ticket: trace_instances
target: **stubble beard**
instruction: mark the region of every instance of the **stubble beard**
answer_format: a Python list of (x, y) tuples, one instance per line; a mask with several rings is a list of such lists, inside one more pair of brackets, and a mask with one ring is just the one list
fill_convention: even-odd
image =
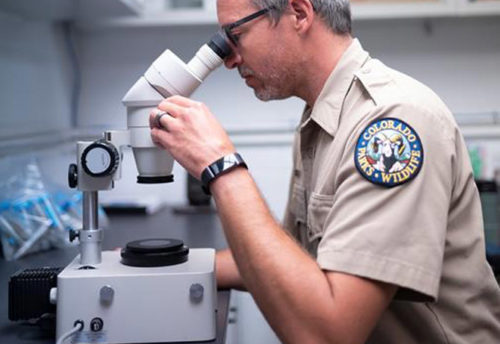
[(258, 80), (261, 85), (260, 87), (255, 87), (253, 88), (255, 96), (262, 101), (267, 101), (287, 98), (290, 95), (284, 93), (283, 87), (286, 83), (284, 78), (280, 77), (280, 73), (276, 70), (268, 71), (264, 77), (258, 74), (249, 68), (244, 66), (239, 67), (239, 72), (242, 77), (251, 76)]

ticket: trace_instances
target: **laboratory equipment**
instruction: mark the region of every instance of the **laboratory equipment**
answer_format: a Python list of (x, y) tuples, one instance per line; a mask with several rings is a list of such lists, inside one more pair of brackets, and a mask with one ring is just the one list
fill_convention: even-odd
[(6, 261), (18, 260), (27, 255), (56, 248), (63, 248), (69, 246), (67, 236), (69, 228), (81, 228), (81, 221), (78, 213), (72, 212), (71, 205), (78, 206), (71, 199), (76, 193), (56, 192), (42, 171), (39, 161), (32, 153), (5, 157), (0, 159), (0, 248)]
[[(216, 69), (231, 52), (223, 32), (218, 32), (209, 42), (201, 47), (187, 65), (169, 50), (165, 51), (133, 86), (124, 97), (123, 102), (127, 109), (128, 129), (121, 131), (106, 131), (101, 139), (91, 142), (77, 142), (77, 164), (70, 164), (68, 176), (70, 186), (83, 192), (83, 228), (79, 231), (71, 231), (70, 238), (79, 240), (80, 254), (65, 268), (57, 274), (57, 287), (52, 277), (44, 277), (48, 281), (43, 287), (50, 290), (50, 302), (56, 305), (56, 331), (57, 343), (141, 343), (207, 341), (215, 338), (216, 308), (215, 253), (213, 249), (188, 249), (181, 240), (157, 238), (140, 240), (129, 243), (120, 251), (102, 251), (103, 232), (98, 221), (98, 191), (112, 189), (121, 176), (122, 148), (131, 145), (138, 171), (137, 183), (163, 183), (172, 182), (173, 158), (153, 143), (150, 136), (149, 115), (163, 98), (177, 94), (188, 96), (196, 89), (212, 70)], [(18, 288), (24, 279), (18, 276)], [(32, 284), (26, 289), (38, 287)]]

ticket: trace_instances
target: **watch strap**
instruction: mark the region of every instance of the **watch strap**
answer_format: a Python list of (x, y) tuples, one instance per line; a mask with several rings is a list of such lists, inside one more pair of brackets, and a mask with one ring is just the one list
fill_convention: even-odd
[(239, 166), (241, 166), (248, 169), (247, 165), (239, 153), (231, 153), (217, 160), (208, 166), (202, 171), (201, 178), (202, 184), (202, 188), (205, 193), (209, 195), (211, 194), (209, 187), (209, 184), (219, 176), (228, 172)]

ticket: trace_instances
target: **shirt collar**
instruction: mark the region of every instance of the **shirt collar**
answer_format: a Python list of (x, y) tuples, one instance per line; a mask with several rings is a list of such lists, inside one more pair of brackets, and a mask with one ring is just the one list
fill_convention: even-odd
[[(353, 39), (351, 44), (344, 53), (323, 87), (312, 109), (306, 109), (303, 116), (303, 123), (301, 127), (304, 127), (309, 121), (308, 117), (313, 120), (331, 136), (335, 136), (338, 126), (343, 103), (346, 95), (354, 78), (354, 73), (359, 70), (362, 66), (369, 58), (368, 52), (364, 51), (358, 39)], [(312, 115), (308, 116), (309, 112)]]

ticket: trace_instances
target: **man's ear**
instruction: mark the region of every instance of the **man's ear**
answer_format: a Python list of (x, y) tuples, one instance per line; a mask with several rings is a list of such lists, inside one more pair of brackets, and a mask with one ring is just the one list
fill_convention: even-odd
[(291, 11), (294, 16), (295, 27), (298, 33), (302, 34), (308, 31), (313, 22), (315, 15), (314, 8), (309, 0), (290, 0), (290, 5)]

